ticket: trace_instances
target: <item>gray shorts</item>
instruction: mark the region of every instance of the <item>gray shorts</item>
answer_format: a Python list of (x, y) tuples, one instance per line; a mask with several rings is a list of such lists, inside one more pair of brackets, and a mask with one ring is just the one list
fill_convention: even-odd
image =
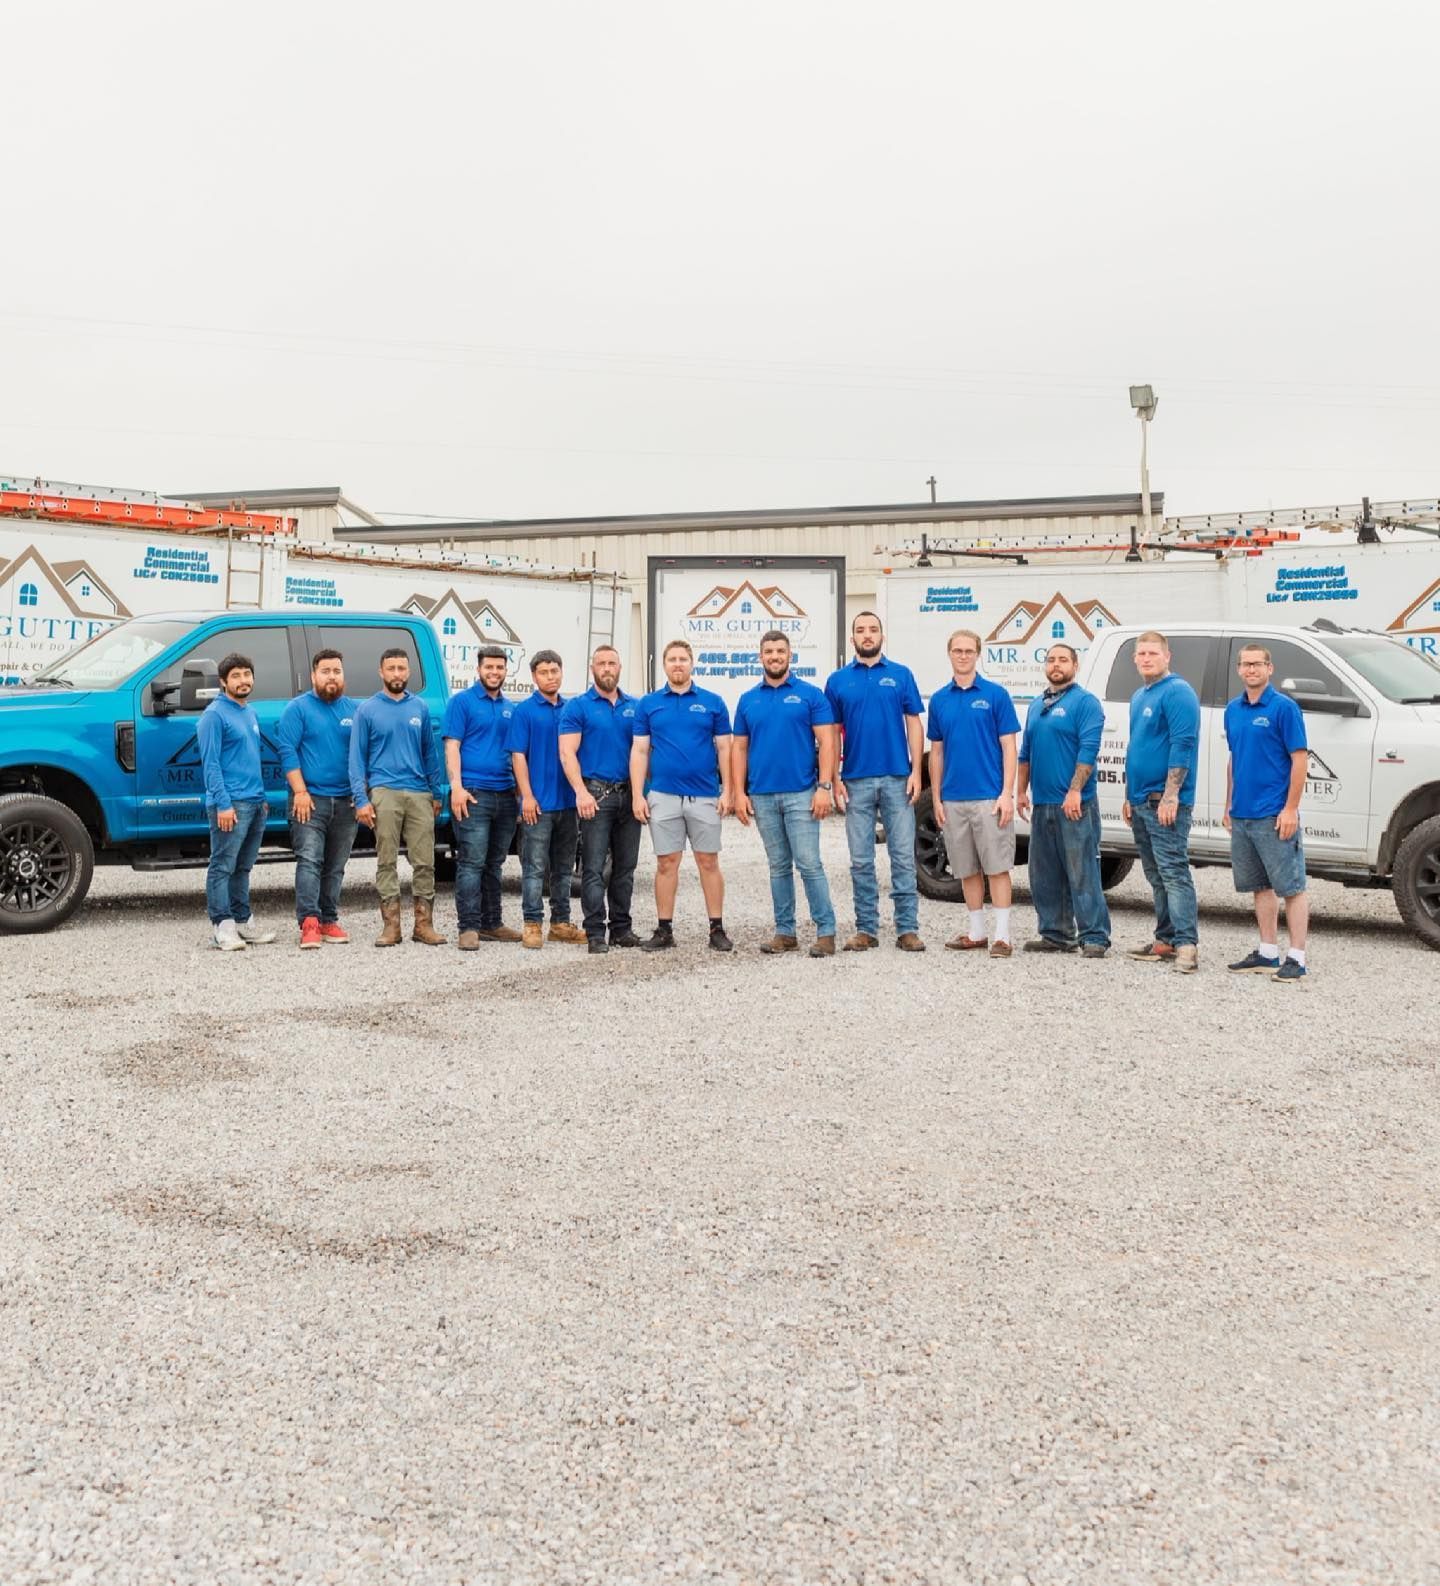
[(1015, 824), (1013, 819), (1002, 829), (994, 812), (997, 799), (983, 800), (945, 801), (943, 806), (946, 819), (943, 834), (951, 873), (959, 879), (976, 874), (996, 875), (1013, 870), (1016, 850)]
[(647, 796), (650, 815), (649, 825), (655, 854), (660, 857), (683, 852), (687, 839), (693, 852), (710, 854), (720, 852), (722, 827), (717, 798), (691, 797), (653, 791)]

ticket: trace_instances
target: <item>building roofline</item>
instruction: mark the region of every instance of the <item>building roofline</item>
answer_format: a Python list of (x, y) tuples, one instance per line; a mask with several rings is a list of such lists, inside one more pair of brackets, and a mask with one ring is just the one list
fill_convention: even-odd
[[(475, 520), (380, 525), (374, 528), (338, 528), (335, 538), (391, 544), (606, 536), (645, 533), (678, 533), (860, 525), (947, 523), (1009, 519), (1137, 515), (1143, 510), (1139, 493), (1035, 498), (842, 506), (826, 508), (774, 509), (515, 520)], [(1163, 512), (1163, 492), (1152, 492), (1152, 514), (1158, 518)]]

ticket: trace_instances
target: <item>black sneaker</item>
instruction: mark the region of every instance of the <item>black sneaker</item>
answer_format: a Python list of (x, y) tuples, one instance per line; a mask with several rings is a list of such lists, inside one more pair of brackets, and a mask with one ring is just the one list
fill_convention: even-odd
[(1228, 970), (1233, 973), (1258, 973), (1273, 976), (1280, 966), (1278, 958), (1267, 958), (1257, 950), (1253, 950), (1242, 959), (1228, 965)]
[(588, 953), (592, 955), (609, 953), (609, 946), (603, 937), (590, 937), (588, 941)]
[(1103, 959), (1107, 956), (1109, 949), (1107, 945), (1096, 943), (1083, 944), (1080, 955), (1085, 959)]
[(609, 946), (616, 948), (634, 948), (643, 946), (641, 939), (633, 930), (628, 929), (619, 934), (611, 936)]
[(641, 950), (647, 952), (653, 952), (672, 949), (676, 946), (671, 929), (657, 927), (651, 937), (640, 944)]
[(709, 935), (709, 945), (712, 950), (729, 953), (734, 950), (734, 944), (722, 928), (712, 928)]
[(1278, 983), (1292, 984), (1303, 980), (1308, 973), (1306, 967), (1293, 958), (1287, 956), (1284, 961), (1276, 971), (1271, 974), (1270, 978)]
[(1077, 949), (1077, 944), (1069, 943), (1058, 943), (1044, 936), (1025, 940), (1022, 950), (1027, 953), (1046, 953), (1073, 954)]

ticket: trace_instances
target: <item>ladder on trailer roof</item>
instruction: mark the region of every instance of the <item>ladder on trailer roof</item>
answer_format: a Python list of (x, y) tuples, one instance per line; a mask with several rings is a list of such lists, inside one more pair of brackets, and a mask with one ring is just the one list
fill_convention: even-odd
[(240, 534), (232, 526), (226, 533), (226, 565), (225, 604), (227, 609), (261, 609), (263, 605), (265, 562), (267, 539)]
[(615, 626), (618, 601), (618, 573), (607, 575), (608, 582), (603, 582), (593, 573), (589, 583), (588, 640), (587, 659), (599, 645), (614, 645), (616, 641)]

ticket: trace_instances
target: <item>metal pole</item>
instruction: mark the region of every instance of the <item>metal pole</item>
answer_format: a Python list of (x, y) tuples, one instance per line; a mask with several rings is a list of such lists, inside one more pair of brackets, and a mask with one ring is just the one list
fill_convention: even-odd
[[(1141, 461), (1141, 482), (1142, 512), (1147, 545), (1152, 541), (1152, 515), (1148, 465), (1148, 418), (1143, 411), (1140, 416), (1142, 436)], [(1132, 528), (1132, 545), (1126, 559), (1137, 561), (1141, 559)]]

